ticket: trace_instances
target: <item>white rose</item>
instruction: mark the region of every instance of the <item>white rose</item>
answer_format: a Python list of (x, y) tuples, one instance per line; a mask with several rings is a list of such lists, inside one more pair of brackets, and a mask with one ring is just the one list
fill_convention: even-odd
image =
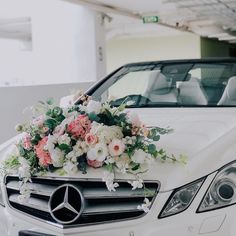
[(136, 149), (132, 157), (131, 158), (133, 162), (140, 164), (144, 164), (145, 160), (147, 157), (147, 152), (146, 154), (143, 150), (139, 149), (137, 151)]
[(108, 149), (106, 144), (101, 144), (99, 143), (95, 145), (95, 147), (90, 149), (87, 154), (87, 158), (92, 161), (96, 160), (100, 162), (103, 162), (106, 158), (108, 155)]
[(92, 113), (99, 114), (101, 110), (102, 106), (101, 103), (93, 100), (90, 100), (88, 103), (87, 107), (87, 111), (88, 113)]
[(58, 137), (58, 143), (59, 145), (63, 144), (70, 145), (71, 140), (68, 134), (64, 134), (64, 135)]
[(50, 152), (51, 157), (53, 166), (56, 167), (62, 167), (64, 162), (64, 157), (65, 155), (63, 151), (62, 151), (58, 148), (54, 149), (54, 150)]

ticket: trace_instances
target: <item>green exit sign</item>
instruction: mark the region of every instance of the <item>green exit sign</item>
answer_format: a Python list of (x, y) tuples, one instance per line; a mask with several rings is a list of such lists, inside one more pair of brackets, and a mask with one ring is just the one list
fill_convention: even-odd
[(158, 23), (159, 19), (158, 16), (144, 16), (143, 19), (143, 23)]

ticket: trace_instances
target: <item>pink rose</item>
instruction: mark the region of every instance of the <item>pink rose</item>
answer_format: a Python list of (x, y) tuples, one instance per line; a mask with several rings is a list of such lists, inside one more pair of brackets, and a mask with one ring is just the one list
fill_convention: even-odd
[(52, 160), (50, 155), (49, 152), (45, 151), (44, 149), (47, 143), (48, 139), (47, 135), (46, 137), (45, 137), (40, 141), (38, 143), (35, 147), (36, 154), (39, 159), (39, 162), (42, 166), (47, 167), (48, 165), (52, 163)]
[(94, 135), (90, 133), (88, 133), (87, 135), (86, 133), (85, 140), (86, 144), (88, 145), (92, 145), (96, 144), (98, 140), (97, 136)]
[(32, 148), (31, 137), (29, 134), (26, 134), (24, 138), (23, 136), (23, 140), (21, 141), (23, 141), (23, 145), (24, 149), (28, 150)]
[(67, 131), (72, 134), (75, 138), (77, 138), (82, 137), (80, 138), (85, 139), (86, 134), (89, 133), (89, 132), (91, 128), (91, 122), (88, 117), (87, 115), (79, 115), (75, 120), (68, 124)]
[(88, 165), (94, 168), (97, 168), (102, 167), (103, 164), (104, 163), (96, 160), (91, 160), (87, 159), (87, 161)]

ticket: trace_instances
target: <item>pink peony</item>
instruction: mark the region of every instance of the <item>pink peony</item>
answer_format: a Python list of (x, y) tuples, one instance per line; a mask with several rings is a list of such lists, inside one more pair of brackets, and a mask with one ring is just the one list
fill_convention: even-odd
[(94, 168), (97, 168), (102, 167), (103, 163), (103, 162), (95, 160), (91, 160), (87, 159), (87, 161), (88, 165)]
[(44, 149), (47, 143), (48, 139), (47, 135), (46, 137), (45, 137), (40, 141), (38, 143), (35, 147), (36, 154), (39, 159), (39, 163), (43, 166), (45, 167), (52, 163), (52, 160), (50, 155), (49, 152), (45, 151)]
[(24, 149), (28, 150), (32, 148), (31, 137), (29, 134), (26, 134), (24, 138), (23, 136), (23, 140), (21, 141), (23, 141), (23, 145)]
[(86, 134), (89, 133), (89, 132), (91, 128), (91, 122), (88, 117), (87, 115), (79, 115), (75, 120), (68, 124), (67, 131), (72, 134), (75, 138), (77, 138), (82, 137), (80, 138), (85, 139)]
[(90, 133), (88, 133), (87, 135), (86, 133), (85, 140), (86, 144), (89, 145), (93, 145), (97, 143), (98, 141), (98, 140), (97, 136), (94, 135)]
[(111, 155), (112, 156), (117, 156), (121, 155), (124, 151), (125, 149), (125, 145), (121, 140), (117, 139), (113, 139), (111, 143), (109, 144), (108, 149), (109, 147), (109, 152)]

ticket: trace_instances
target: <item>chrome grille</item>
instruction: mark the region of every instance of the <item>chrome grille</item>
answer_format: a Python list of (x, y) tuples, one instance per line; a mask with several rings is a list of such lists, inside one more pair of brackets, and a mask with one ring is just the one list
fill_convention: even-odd
[(5, 183), (8, 200), (9, 204), (12, 208), (25, 213), (29, 215), (48, 222), (55, 223), (59, 226), (62, 226), (53, 219), (50, 214), (48, 204), (50, 197), (55, 189), (64, 184), (70, 184), (80, 189), (85, 201), (85, 207), (82, 214), (77, 221), (64, 227), (70, 227), (110, 222), (131, 219), (143, 216), (145, 213), (141, 210), (136, 209), (138, 205), (142, 204), (145, 196), (152, 202), (157, 194), (160, 186), (157, 182), (145, 182), (145, 188), (149, 190), (145, 193), (143, 189), (139, 189), (132, 191), (130, 186), (127, 182), (119, 181), (119, 186), (115, 192), (109, 192), (106, 187), (105, 183), (100, 180), (88, 179), (82, 179), (46, 178), (38, 177), (32, 178), (32, 183), (29, 184), (31, 191), (31, 196), (28, 202), (24, 204), (20, 204), (18, 200), (19, 192), (19, 178), (16, 176), (6, 176)]

